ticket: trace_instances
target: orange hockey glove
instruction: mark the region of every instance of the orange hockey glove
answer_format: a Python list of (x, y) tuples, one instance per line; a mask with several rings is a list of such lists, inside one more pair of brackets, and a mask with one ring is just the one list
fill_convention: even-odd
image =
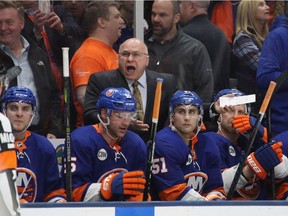
[(113, 196), (119, 196), (123, 195), (130, 196), (137, 196), (142, 194), (145, 187), (146, 180), (145, 180), (143, 171), (133, 171), (131, 172), (123, 172), (115, 174), (112, 174), (105, 178), (102, 182), (101, 189), (101, 193), (102, 197), (106, 200), (111, 200)]
[[(242, 134), (242, 133), (247, 132), (252, 132), (252, 126), (253, 128), (255, 124), (257, 119), (252, 116), (246, 115), (236, 115), (238, 116), (234, 116), (233, 125), (234, 128), (237, 129), (238, 132)], [(265, 142), (267, 142), (267, 129), (260, 124), (256, 137), (256, 139), (261, 139)]]
[(267, 172), (282, 162), (282, 155), (283, 157), (282, 150), (282, 142), (277, 142), (268, 144), (270, 143), (264, 145), (260, 147), (254, 152), (250, 154), (247, 158), (246, 163), (255, 174), (261, 179), (265, 179), (266, 175), (267, 177)]

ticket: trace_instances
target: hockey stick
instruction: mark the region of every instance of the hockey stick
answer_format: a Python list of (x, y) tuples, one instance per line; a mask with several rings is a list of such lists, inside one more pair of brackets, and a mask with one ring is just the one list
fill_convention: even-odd
[(65, 121), (65, 126), (66, 130), (65, 137), (65, 153), (66, 157), (65, 166), (64, 170), (66, 179), (65, 178), (66, 188), (67, 201), (72, 201), (72, 183), (71, 162), (71, 156), (70, 135), (70, 88), (69, 67), (69, 49), (68, 47), (64, 47), (62, 48), (63, 58), (63, 71), (64, 87), (63, 91), (64, 93)]
[(268, 106), (274, 90), (276, 85), (276, 83), (272, 81), (270, 83), (264, 99), (260, 108), (260, 110), (252, 132), (250, 136), (244, 152), (245, 153), (242, 158), (242, 159), (239, 164), (234, 177), (230, 188), (228, 193), (227, 198), (228, 200), (231, 199), (235, 190), (241, 174), (243, 169), (245, 165), (246, 160), (250, 152), (255, 139), (260, 125), (265, 113)]
[[(273, 101), (273, 98), (274, 96), (283, 84), (288, 78), (288, 70), (285, 70), (276, 80), (276, 86), (273, 93), (271, 98), (270, 101)], [(268, 143), (272, 141), (272, 137), (271, 122), (271, 108), (270, 103), (269, 105), (266, 112), (266, 123), (267, 133)], [(274, 168), (270, 172), (270, 176), (272, 188), (272, 197), (274, 201), (276, 198), (275, 180)]]
[[(272, 140), (271, 125), (271, 116), (270, 103), (269, 105), (266, 112), (266, 120), (267, 136), (267, 140), (269, 144)], [(274, 169), (271, 169), (270, 174), (272, 194), (272, 198), (274, 201), (276, 197), (275, 180), (275, 176)], [(272, 97), (271, 100), (272, 102)], [(275, 90), (274, 91), (275, 93)], [(273, 95), (272, 96), (273, 98)]]
[(143, 197), (143, 201), (147, 201), (150, 189), (151, 178), (152, 174), (152, 166), (154, 157), (155, 145), (155, 140), (157, 129), (159, 114), (161, 97), (162, 93), (162, 85), (163, 79), (159, 78), (157, 78), (157, 84), (155, 94), (153, 111), (152, 120), (152, 124), (150, 140), (150, 144), (148, 152), (148, 157), (146, 169), (145, 174), (146, 180), (144, 192)]

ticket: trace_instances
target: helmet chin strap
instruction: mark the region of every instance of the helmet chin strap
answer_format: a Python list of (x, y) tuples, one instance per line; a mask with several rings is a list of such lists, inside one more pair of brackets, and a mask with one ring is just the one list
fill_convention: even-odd
[[(223, 134), (222, 131), (222, 126), (221, 128), (222, 120), (222, 114), (220, 114), (219, 117), (218, 121), (217, 119), (218, 131), (222, 134)], [(220, 122), (219, 120), (220, 118)]]
[(104, 123), (101, 118), (99, 114), (97, 114), (97, 118), (99, 119), (101, 125), (103, 126), (104, 130), (108, 136), (110, 138), (114, 140), (116, 140), (120, 138), (116, 136), (116, 137), (111, 135), (109, 132), (109, 130), (107, 126), (110, 125), (110, 118), (108, 117), (106, 117), (107, 121), (107, 123)]

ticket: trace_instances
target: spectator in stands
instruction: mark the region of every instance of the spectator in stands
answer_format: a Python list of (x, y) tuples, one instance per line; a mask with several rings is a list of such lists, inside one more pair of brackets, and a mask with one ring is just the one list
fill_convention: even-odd
[(211, 1), (208, 12), (211, 22), (213, 23), (223, 31), (227, 38), (230, 44), (231, 45), (232, 45), (234, 33), (235, 21), (235, 17), (239, 1), (242, 1), (240, 0), (232, 0), (234, 1), (229, 0), (217, 1), (219, 0), (215, 1)]
[[(134, 21), (134, 1), (128, 1), (126, 0), (122, 1), (118, 0), (118, 1), (120, 5), (119, 9), (121, 16), (124, 21), (125, 24), (123, 26), (121, 30), (121, 35), (118, 39), (114, 44), (113, 46), (116, 52), (118, 52), (121, 44), (128, 39), (134, 37), (134, 28), (135, 30)], [(144, 18), (143, 21), (144, 34), (147, 32), (148, 28), (148, 24), (146, 20)]]
[[(288, 53), (288, 10), (286, 13), (278, 17), (275, 23), (273, 23), (271, 32), (269, 33), (264, 42), (261, 54), (259, 60), (257, 74), (257, 85), (262, 92), (265, 92), (269, 85), (270, 81), (276, 81), (278, 77), (284, 73), (287, 73), (288, 67), (288, 63), (287, 59)], [(274, 135), (288, 130), (287, 119), (288, 121), (288, 103), (287, 99), (288, 95), (288, 90), (287, 79), (282, 86), (275, 94), (271, 102), (271, 128)], [(286, 3), (287, 8), (288, 3)]]
[(266, 4), (264, 0), (251, 1), (249, 0), (242, 0), (238, 6), (236, 24), (236, 36), (233, 42), (233, 53), (234, 63), (233, 67), (235, 71), (235, 75), (238, 80), (237, 88), (246, 94), (256, 94), (256, 103), (252, 107), (252, 113), (257, 113), (262, 100), (263, 99), (257, 90), (256, 85), (256, 74), (258, 63), (259, 58), (264, 40), (268, 32), (269, 12), (269, 8)]
[(83, 42), (87, 37), (87, 35), (85, 31), (84, 32), (83, 22), (83, 18), (85, 9), (89, 2), (90, 1), (74, 1), (76, 0), (70, 1), (62, 0), (61, 3), (68, 12), (70, 12), (74, 20), (75, 24), (77, 24), (77, 25), (81, 31), (80, 34), (71, 34), (68, 36), (69, 42), (69, 47), (71, 50), (69, 53), (69, 57), (71, 57), (72, 58), (75, 53), (80, 46), (81, 46)]
[(176, 78), (177, 85), (182, 89), (194, 91), (202, 98), (204, 102), (211, 102), (214, 85), (212, 69), (209, 55), (204, 45), (200, 42), (192, 38), (183, 32), (177, 25), (180, 19), (180, 10), (178, 1), (173, 1), (155, 0), (152, 7), (151, 21), (153, 33), (151, 37), (146, 40), (146, 46), (147, 44), (150, 58), (148, 69), (150, 69), (158, 72), (174, 74)]
[(152, 126), (152, 118), (155, 90), (156, 90), (157, 78), (163, 78), (161, 104), (159, 114), (159, 119), (157, 129), (160, 130), (168, 123), (168, 103), (169, 99), (177, 89), (174, 75), (160, 73), (149, 70), (146, 68), (149, 61), (148, 51), (146, 45), (140, 40), (136, 38), (127, 39), (127, 40), (120, 46), (119, 55), (119, 69), (92, 74), (89, 80), (85, 97), (84, 111), (84, 118), (85, 124), (94, 124), (99, 122), (97, 115), (97, 110), (95, 106), (100, 94), (104, 89), (112, 86), (117, 87), (123, 87), (127, 89), (131, 92), (136, 92), (133, 84), (137, 82), (141, 97), (142, 107), (141, 112), (139, 106), (137, 111), (142, 117), (138, 116), (138, 120), (132, 124), (129, 128), (141, 136), (142, 139), (146, 142), (149, 140)]
[(15, 86), (8, 89), (2, 98), (2, 111), (9, 119), (12, 125), (12, 130), (15, 137), (15, 145), (17, 156), (17, 178), (16, 183), (20, 200), (22, 202), (66, 202), (66, 196), (65, 191), (63, 188), (63, 184), (59, 175), (56, 151), (48, 139), (33, 132), (27, 130), (33, 119), (37, 108), (36, 103), (36, 99), (29, 88)]
[[(230, 66), (230, 62), (231, 48), (226, 36), (223, 31), (211, 22), (208, 17), (208, 8), (211, 1), (195, 0), (190, 0), (186, 1), (181, 1), (180, 8), (180, 23), (184, 32), (190, 36), (198, 40), (204, 44), (208, 52), (211, 62), (214, 81), (214, 95), (222, 89), (229, 88)], [(208, 113), (204, 115), (204, 122), (207, 130), (217, 131), (217, 125), (213, 122), (210, 121)]]
[(73, 41), (71, 41), (71, 38), (79, 38), (83, 37), (82, 29), (74, 22), (73, 18), (70, 13), (66, 11), (62, 5), (50, 5), (50, 1), (45, 1), (46, 5), (43, 5), (43, 8), (41, 7), (40, 2), (36, 0), (30, 1), (19, 1), (24, 8), (25, 13), (24, 15), (25, 21), (25, 25), (21, 33), (25, 38), (31, 39), (37, 43), (48, 55), (52, 70), (55, 77), (60, 93), (63, 89), (62, 78), (62, 47), (71, 47), (70, 52), (70, 56), (72, 56), (76, 50), (75, 50)]
[(35, 115), (31, 124), (30, 130), (36, 132), (49, 138), (61, 137), (63, 134), (63, 118), (61, 110), (59, 92), (56, 85), (55, 78), (52, 73), (48, 59), (44, 51), (28, 38), (23, 37), (20, 33), (24, 26), (24, 11), (22, 6), (16, 1), (0, 1), (0, 20), (2, 24), (0, 31), (0, 60), (6, 69), (7, 70), (15, 66), (19, 66), (23, 71), (16, 77), (11, 80), (10, 86), (24, 86), (29, 88), (35, 96), (38, 109), (36, 110)]
[(87, 31), (88, 37), (77, 51), (73, 57), (70, 64), (72, 85), (75, 96), (75, 104), (78, 114), (77, 126), (81, 126), (83, 123), (82, 117), (83, 111), (84, 98), (89, 77), (93, 73), (101, 71), (110, 70), (118, 68), (118, 54), (114, 51), (112, 46), (121, 34), (121, 29), (124, 23), (122, 18), (118, 9), (119, 6), (117, 2), (111, 1), (95, 1), (88, 4), (84, 13), (84, 29)]
[(230, 46), (226, 36), (222, 31), (209, 20), (208, 15), (208, 8), (211, 1), (195, 0), (190, 0), (186, 1), (181, 1), (180, 6), (180, 22), (182, 25), (183, 32), (200, 41), (204, 44), (208, 52), (211, 61), (214, 81), (214, 94), (218, 93), (221, 90), (229, 87), (230, 63)]

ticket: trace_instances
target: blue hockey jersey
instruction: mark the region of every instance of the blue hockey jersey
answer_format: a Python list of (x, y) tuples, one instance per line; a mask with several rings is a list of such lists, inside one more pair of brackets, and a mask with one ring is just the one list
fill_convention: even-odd
[[(213, 144), (213, 139), (212, 139), (204, 133), (200, 134), (192, 140), (191, 147), (185, 144), (181, 137), (169, 127), (167, 127), (157, 133), (155, 141), (155, 152), (152, 176), (152, 190), (153, 199), (168, 200), (180, 200), (192, 188), (204, 196), (214, 190), (223, 192), (223, 184), (220, 166), (220, 155), (217, 146)], [(195, 136), (193, 133), (191, 137)]]
[(32, 132), (26, 131), (25, 139), (21, 141), (15, 141), (15, 147), (17, 150), (17, 160), (18, 164), (17, 169), (17, 178), (16, 183), (18, 190), (20, 200), (24, 202), (42, 202), (47, 201), (53, 202), (59, 199), (65, 199), (66, 195), (63, 186), (59, 173), (58, 169), (57, 158), (55, 150), (53, 146), (48, 139)]
[(72, 176), (72, 185), (73, 201), (83, 201), (86, 194), (87, 190), (92, 183), (101, 183), (105, 177), (113, 173), (125, 171), (130, 171), (141, 170), (145, 172), (147, 152), (146, 144), (144, 142), (135, 132), (128, 131), (123, 138), (119, 141), (118, 145), (111, 145), (107, 143), (99, 131), (98, 125), (92, 125), (79, 128), (73, 131), (71, 135), (71, 152), (73, 165)]
[[(221, 168), (223, 172), (223, 170), (231, 168), (236, 165), (239, 164), (243, 156), (245, 147), (249, 140), (241, 134), (238, 139), (236, 144), (228, 139), (222, 135), (218, 134), (214, 132), (207, 132), (206, 136), (208, 136), (213, 140), (215, 145), (218, 146), (220, 152), (221, 158)], [(249, 200), (253, 199), (264, 200), (268, 198), (267, 183), (266, 181), (261, 181), (257, 178), (253, 179), (250, 179), (246, 185), (242, 188), (236, 190), (234, 194), (232, 199), (243, 200)], [(252, 147), (252, 152), (264, 142), (261, 140), (257, 140)]]
[[(287, 200), (288, 198), (288, 178), (287, 176), (284, 178), (280, 179), (276, 179), (276, 199), (279, 200)], [(274, 137), (274, 140), (277, 141), (281, 141), (283, 145), (282, 146), (282, 151), (284, 156), (288, 157), (288, 131), (284, 131), (286, 132), (283, 132)]]

